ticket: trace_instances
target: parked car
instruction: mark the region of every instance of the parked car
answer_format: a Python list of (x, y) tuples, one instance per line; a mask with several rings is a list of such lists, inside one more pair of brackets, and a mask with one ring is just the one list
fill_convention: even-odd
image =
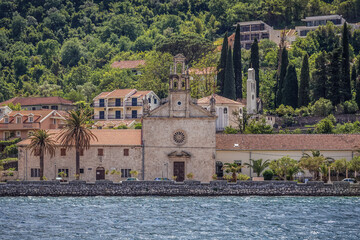
[(138, 178), (130, 177), (131, 178), (128, 178), (124, 181), (139, 181)]
[(346, 178), (341, 181), (349, 182), (351, 184), (358, 182), (355, 180), (357, 179), (351, 178)]
[(165, 178), (155, 178), (154, 181), (168, 181), (171, 179)]

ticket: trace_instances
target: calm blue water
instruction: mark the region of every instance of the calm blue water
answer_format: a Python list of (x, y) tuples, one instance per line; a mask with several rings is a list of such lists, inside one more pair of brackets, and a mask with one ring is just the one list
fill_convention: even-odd
[(316, 198), (310, 197), (206, 197), (199, 198), (193, 197), (139, 197), (135, 198), (125, 197), (93, 197), (81, 198), (61, 197), (57, 198), (37, 197), (7, 198), (0, 198), (0, 239), (146, 239), (311, 239), (360, 239), (360, 198), (320, 197)]

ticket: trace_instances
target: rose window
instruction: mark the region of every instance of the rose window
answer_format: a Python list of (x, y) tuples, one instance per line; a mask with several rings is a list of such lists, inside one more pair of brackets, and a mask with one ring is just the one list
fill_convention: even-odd
[(185, 136), (184, 132), (180, 131), (178, 131), (174, 133), (173, 138), (173, 139), (176, 144), (183, 144), (185, 141)]

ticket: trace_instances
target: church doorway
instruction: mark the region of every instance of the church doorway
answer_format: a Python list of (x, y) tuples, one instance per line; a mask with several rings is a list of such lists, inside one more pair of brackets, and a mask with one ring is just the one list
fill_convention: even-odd
[(102, 167), (98, 167), (96, 170), (96, 180), (105, 180), (105, 169)]
[(183, 182), (185, 178), (185, 162), (174, 162), (174, 176), (176, 176), (176, 181), (179, 182)]

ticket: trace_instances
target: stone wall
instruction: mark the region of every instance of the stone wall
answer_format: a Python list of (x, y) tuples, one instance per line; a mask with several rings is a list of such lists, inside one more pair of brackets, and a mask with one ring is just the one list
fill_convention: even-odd
[(209, 183), (201, 183), (198, 181), (186, 181), (183, 183), (176, 183), (172, 181), (129, 181), (121, 183), (113, 183), (110, 181), (98, 181), (94, 183), (87, 183), (84, 181), (73, 181), (66, 183), (61, 183), (57, 181), (7, 181), (9, 182), (0, 184), (0, 196), (219, 196), (223, 195), (236, 196), (248, 196), (252, 195), (265, 196), (360, 196), (360, 184), (350, 184), (347, 182), (335, 182), (332, 184), (325, 184), (322, 182), (309, 182), (306, 184), (299, 184), (295, 182), (269, 181), (260, 182), (244, 181), (236, 183), (228, 183), (225, 181), (213, 181)]

